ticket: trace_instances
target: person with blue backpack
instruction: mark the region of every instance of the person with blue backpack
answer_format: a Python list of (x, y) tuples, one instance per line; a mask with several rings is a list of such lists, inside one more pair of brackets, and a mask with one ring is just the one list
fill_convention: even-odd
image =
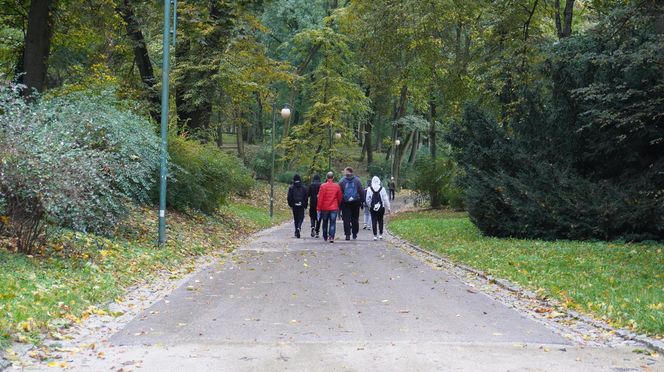
[(391, 214), (391, 207), (389, 198), (387, 193), (382, 186), (379, 177), (374, 176), (371, 182), (371, 186), (367, 189), (365, 203), (370, 211), (373, 234), (374, 235), (373, 240), (383, 239), (384, 219), (385, 210), (386, 211)]
[(356, 239), (359, 231), (359, 218), (360, 210), (365, 200), (366, 195), (360, 178), (354, 175), (351, 167), (344, 168), (345, 176), (339, 183), (343, 195), (342, 208), (343, 223), (344, 229), (345, 239), (350, 241), (351, 234), (353, 239)]

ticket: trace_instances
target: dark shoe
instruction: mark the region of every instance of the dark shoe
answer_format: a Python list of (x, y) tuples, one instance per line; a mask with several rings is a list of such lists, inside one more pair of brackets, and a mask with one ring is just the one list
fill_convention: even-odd
[(316, 240), (317, 239), (319, 238), (319, 234), (317, 232), (315, 235)]
[(311, 228), (311, 237), (314, 237), (315, 235), (315, 228)]
[(348, 241), (350, 240), (350, 235), (346, 235), (345, 240)]
[(300, 238), (300, 231), (298, 228), (295, 232), (295, 236), (296, 238)]
[(357, 235), (355, 234), (353, 234), (353, 240), (356, 240), (357, 239)]
[(326, 241), (328, 240), (328, 237), (325, 236), (323, 237), (325, 242)]
[(329, 241), (330, 243), (334, 243), (334, 239), (330, 239)]

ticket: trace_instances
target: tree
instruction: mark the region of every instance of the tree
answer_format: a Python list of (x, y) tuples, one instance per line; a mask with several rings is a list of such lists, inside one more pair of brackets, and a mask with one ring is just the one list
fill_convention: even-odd
[(18, 80), (27, 87), (23, 92), (24, 97), (30, 97), (33, 89), (40, 92), (44, 89), (48, 65), (51, 41), (53, 35), (54, 19), (54, 14), (56, 10), (58, 0), (32, 0), (27, 19), (27, 31), (25, 37), (22, 60), (19, 64), (22, 74)]
[[(352, 60), (352, 53), (348, 45), (348, 39), (327, 25), (319, 29), (303, 31), (295, 37), (294, 41), (302, 55), (309, 53), (312, 45), (319, 45), (320, 58), (315, 69), (308, 78), (303, 91), (310, 96), (311, 103), (305, 115), (304, 123), (294, 128), (292, 135), (284, 140), (282, 145), (286, 150), (285, 158), (303, 157), (309, 160), (309, 173), (327, 170), (326, 158), (338, 157), (337, 147), (343, 143), (351, 143), (352, 133), (346, 124), (347, 119), (353, 114), (365, 114), (368, 110), (368, 101), (360, 87), (354, 80), (357, 76), (357, 69)], [(343, 142), (332, 141), (332, 135), (337, 132), (341, 133)]]

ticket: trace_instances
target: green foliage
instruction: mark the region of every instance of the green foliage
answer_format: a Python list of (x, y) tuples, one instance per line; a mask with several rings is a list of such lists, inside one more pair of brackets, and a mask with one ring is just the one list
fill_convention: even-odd
[(279, 174), (275, 177), (276, 181), (282, 183), (286, 184), (290, 184), (293, 182), (293, 178), (296, 173), (299, 173), (295, 171), (286, 171)]
[(0, 193), (5, 201), (8, 220), (4, 233), (16, 238), (19, 250), (28, 252), (43, 231), (45, 220), (81, 231), (91, 231), (103, 234), (111, 233), (124, 213), (126, 201), (145, 202), (155, 180), (158, 157), (158, 140), (147, 120), (132, 113), (127, 105), (116, 100), (112, 91), (100, 93), (80, 92), (28, 105), (16, 96), (14, 86), (0, 87)]
[(244, 193), (253, 186), (254, 181), (250, 176), (250, 172), (246, 169), (239, 159), (222, 151), (212, 144), (203, 144), (178, 136), (172, 136), (169, 140), (169, 152), (171, 165), (171, 176), (168, 183), (167, 202), (169, 207), (185, 211), (190, 208), (209, 213), (216, 211), (231, 193)]
[(368, 173), (371, 177), (376, 176), (383, 180), (387, 180), (391, 174), (390, 175), (391, 169), (391, 163), (388, 161), (382, 160), (372, 162), (367, 168)]
[(421, 158), (416, 161), (409, 188), (413, 190), (419, 195), (421, 199), (427, 201), (432, 208), (439, 208), (444, 206), (448, 206), (458, 210), (463, 209), (462, 192), (454, 183), (456, 172), (456, 166), (452, 160), (447, 158), (439, 158), (435, 159), (427, 158)]
[[(247, 151), (245, 154), (245, 163), (249, 168), (253, 170), (255, 178), (259, 180), (269, 180), (270, 178), (272, 166), (272, 152), (270, 146), (264, 145), (252, 151)], [(278, 165), (275, 157), (275, 168)]]
[[(296, 35), (294, 41), (303, 57), (313, 49), (318, 50), (321, 55), (320, 60), (311, 75), (311, 79), (304, 87), (305, 94), (309, 96), (310, 104), (306, 113), (304, 123), (295, 127), (292, 136), (283, 140), (281, 145), (286, 151), (285, 159), (304, 158), (308, 160), (308, 173), (322, 172), (326, 170), (329, 158), (339, 158), (341, 146), (352, 143), (354, 137), (351, 130), (347, 125), (347, 121), (354, 115), (363, 116), (369, 111), (368, 100), (356, 80), (359, 68), (354, 64), (348, 38), (329, 25), (316, 29), (306, 30)], [(332, 134), (341, 133), (341, 141), (332, 140)]]
[(540, 65), (544, 79), (550, 85), (520, 90), (521, 98), (510, 106), (511, 113), (499, 121), (478, 106), (468, 106), (462, 121), (449, 130), (448, 138), (455, 150), (455, 157), (463, 171), (460, 183), (466, 188), (467, 204), (471, 218), (485, 234), (500, 236), (583, 239), (663, 240), (664, 236), (664, 119), (661, 108), (664, 103), (664, 40), (652, 32), (651, 18), (618, 12), (584, 35), (567, 38), (549, 50), (547, 60)]
[(661, 290), (664, 285), (661, 269), (664, 265), (663, 245), (659, 244), (634, 244), (619, 242), (593, 242), (502, 239), (483, 236), (464, 214), (442, 211), (403, 213), (390, 223), (390, 230), (423, 248), (428, 249), (497, 277), (513, 281), (541, 295), (557, 299), (562, 306), (590, 313), (607, 320), (615, 327), (628, 327), (635, 331), (657, 336), (664, 336), (664, 319), (662, 312), (664, 301)]

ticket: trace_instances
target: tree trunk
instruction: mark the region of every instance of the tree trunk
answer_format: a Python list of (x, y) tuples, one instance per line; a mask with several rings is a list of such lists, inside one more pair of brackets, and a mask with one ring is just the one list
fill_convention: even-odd
[(660, 34), (658, 35), (664, 34), (664, 0), (656, 0), (655, 3), (655, 10), (654, 14), (655, 20), (655, 30), (656, 34)]
[(256, 120), (257, 120), (256, 124), (257, 128), (258, 140), (262, 143), (265, 137), (264, 128), (264, 124), (263, 120), (264, 112), (263, 102), (261, 97), (259, 93), (256, 93), (255, 95), (257, 107), (257, 116)]
[(554, 3), (555, 13), (554, 17), (555, 23), (556, 28), (559, 39), (571, 36), (572, 31), (573, 9), (575, 0), (566, 0), (564, 9), (563, 14), (563, 18), (561, 21), (560, 6), (560, 0), (555, 0)]
[(429, 134), (429, 138), (430, 154), (432, 159), (436, 159), (437, 153), (436, 134), (436, 130), (437, 132), (435, 117), (436, 119), (436, 105), (433, 99), (431, 99), (429, 104), (430, 108), (429, 113), (429, 119), (430, 125)]
[(372, 135), (372, 129), (373, 125), (372, 121), (376, 116), (378, 114), (373, 114), (371, 120), (367, 121), (365, 128), (365, 134), (364, 132), (367, 161), (367, 165), (371, 165), (373, 162), (373, 158)]
[(409, 164), (414, 164), (416, 160), (418, 149), (419, 151), (419, 146), (421, 138), (421, 134), (419, 130), (414, 131), (414, 140), (412, 143), (410, 155), (408, 160)]
[(217, 126), (217, 145), (220, 149), (223, 145), (223, 126), (220, 122)]
[(31, 3), (28, 18), (28, 22), (23, 55), (21, 63), (23, 75), (17, 80), (27, 87), (23, 91), (23, 97), (29, 98), (34, 90), (42, 92), (44, 88), (48, 66), (48, 60), (50, 49), (50, 45), (53, 34), (54, 22), (53, 16), (57, 5), (57, 0), (33, 0)]
[(122, 3), (116, 7), (116, 11), (120, 14), (126, 24), (127, 35), (131, 41), (133, 48), (134, 56), (141, 78), (143, 84), (145, 88), (150, 106), (150, 115), (156, 122), (160, 122), (161, 115), (160, 106), (160, 97), (155, 86), (155, 78), (152, 64), (148, 52), (145, 40), (136, 17), (134, 9), (129, 0), (122, 0)]
[(242, 159), (244, 159), (243, 138), (242, 132), (243, 132), (242, 128), (240, 124), (235, 124), (236, 130), (236, 140), (238, 156)]

